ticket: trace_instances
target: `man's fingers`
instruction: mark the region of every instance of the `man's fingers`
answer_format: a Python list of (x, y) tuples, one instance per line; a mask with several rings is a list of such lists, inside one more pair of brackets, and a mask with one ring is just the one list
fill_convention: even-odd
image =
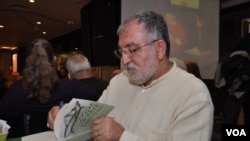
[(49, 111), (48, 116), (48, 120), (47, 118), (48, 125), (47, 125), (50, 129), (54, 129), (54, 122), (57, 115), (60, 109), (60, 107), (59, 106), (56, 106), (52, 107), (53, 108)]

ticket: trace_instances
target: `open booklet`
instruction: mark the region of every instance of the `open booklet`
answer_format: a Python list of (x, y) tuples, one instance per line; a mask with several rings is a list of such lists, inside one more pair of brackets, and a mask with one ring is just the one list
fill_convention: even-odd
[(70, 101), (70, 103), (64, 105), (58, 114), (55, 120), (54, 128), (54, 132), (50, 131), (40, 133), (27, 136), (23, 137), (21, 141), (39, 141), (36, 139), (40, 138), (44, 141), (44, 137), (48, 137), (53, 138), (45, 141), (58, 141), (56, 140), (63, 141), (86, 141), (91, 139), (90, 134), (92, 126), (93, 121), (96, 117), (101, 116), (107, 115), (114, 107), (109, 105), (104, 104), (93, 101), (86, 100), (80, 99), (75, 99), (75, 98)]

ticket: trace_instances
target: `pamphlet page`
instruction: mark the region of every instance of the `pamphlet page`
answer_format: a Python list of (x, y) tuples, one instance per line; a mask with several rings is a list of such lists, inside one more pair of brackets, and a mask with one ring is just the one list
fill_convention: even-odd
[(77, 140), (75, 141), (84, 140), (89, 140), (90, 138), (90, 134), (92, 126), (93, 121), (96, 117), (101, 116), (107, 115), (114, 107), (109, 105), (104, 104), (93, 101), (86, 100), (80, 99), (72, 99), (68, 104), (64, 105), (58, 114), (55, 121), (54, 129), (55, 135), (59, 140), (72, 141)]

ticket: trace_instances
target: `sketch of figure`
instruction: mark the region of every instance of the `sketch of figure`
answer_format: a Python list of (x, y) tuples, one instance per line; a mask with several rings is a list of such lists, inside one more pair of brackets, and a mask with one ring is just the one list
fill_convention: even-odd
[(72, 133), (74, 133), (72, 129), (73, 127), (73, 126), (77, 120), (78, 115), (81, 109), (85, 108), (83, 105), (82, 108), (80, 104), (77, 100), (75, 106), (68, 114), (67, 114), (64, 116), (65, 128), (64, 136), (65, 138), (69, 136)]

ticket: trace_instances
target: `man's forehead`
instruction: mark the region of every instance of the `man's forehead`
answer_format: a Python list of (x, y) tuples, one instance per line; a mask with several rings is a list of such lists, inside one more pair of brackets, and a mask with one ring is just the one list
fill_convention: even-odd
[(145, 35), (140, 30), (136, 29), (134, 30), (133, 30), (121, 33), (119, 37), (119, 39), (118, 46), (125, 47), (136, 45), (141, 44), (139, 43), (143, 43), (143, 40)]

